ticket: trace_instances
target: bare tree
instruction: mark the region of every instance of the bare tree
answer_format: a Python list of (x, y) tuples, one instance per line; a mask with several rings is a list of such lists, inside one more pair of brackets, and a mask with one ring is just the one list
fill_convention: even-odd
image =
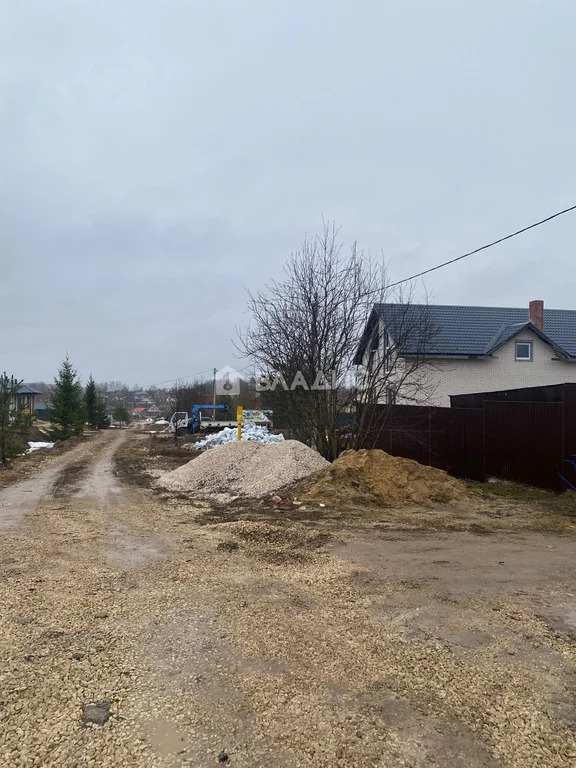
[(213, 397), (213, 385), (211, 381), (206, 381), (196, 380), (191, 383), (178, 380), (168, 393), (168, 401), (173, 412), (189, 412), (194, 404), (210, 403)]
[[(395, 401), (392, 393), (418, 391), (421, 401), (428, 381), (419, 371), (426, 365), (425, 348), (432, 332), (426, 307), (416, 312), (411, 304), (411, 293), (388, 290), (385, 267), (373, 261), (353, 244), (349, 252), (345, 254), (336, 226), (326, 224), (319, 236), (305, 240), (301, 248), (287, 258), (284, 280), (271, 282), (263, 291), (248, 294), (248, 305), (252, 320), (250, 327), (239, 333), (238, 350), (252, 360), (263, 375), (262, 407), (270, 407), (296, 438), (316, 447), (327, 459), (334, 459), (343, 448), (360, 446), (372, 425), (370, 405)], [(404, 312), (399, 312), (393, 335), (384, 333), (379, 318), (374, 316), (374, 303), (395, 300)], [(399, 356), (407, 337), (417, 336), (416, 353), (409, 362)]]
[(177, 381), (168, 393), (168, 403), (173, 413), (183, 411), (183, 407), (184, 395), (186, 386), (184, 382)]

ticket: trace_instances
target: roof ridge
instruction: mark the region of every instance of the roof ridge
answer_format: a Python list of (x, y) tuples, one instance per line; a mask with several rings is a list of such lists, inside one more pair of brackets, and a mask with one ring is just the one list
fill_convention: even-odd
[[(504, 310), (523, 311), (529, 312), (529, 306), (524, 306), (520, 307), (516, 306), (502, 306), (467, 304), (443, 304), (431, 303), (427, 304), (417, 303), (408, 304), (401, 302), (376, 302), (374, 306), (407, 306), (416, 307), (439, 308), (459, 308)], [(576, 312), (576, 309), (569, 309), (552, 307), (548, 308), (545, 305), (544, 312), (550, 311), (559, 312), (565, 312), (569, 313)]]
[[(371, 320), (377, 316), (392, 329), (399, 324), (406, 313), (414, 319), (423, 316), (429, 317), (436, 331), (427, 345), (431, 354), (450, 351), (454, 354), (482, 355), (505, 337), (511, 337), (522, 331), (530, 322), (529, 308), (501, 307), (487, 307), (467, 305), (453, 305), (421, 304), (403, 305), (399, 303), (382, 302), (373, 305)], [(546, 309), (544, 316), (544, 329), (542, 333), (553, 346), (566, 352), (574, 359), (576, 358), (576, 310)], [(405, 341), (408, 348), (417, 343), (416, 339)]]

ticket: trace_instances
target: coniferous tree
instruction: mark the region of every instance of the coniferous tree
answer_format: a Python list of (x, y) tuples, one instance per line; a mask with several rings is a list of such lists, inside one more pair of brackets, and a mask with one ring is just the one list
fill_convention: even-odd
[(107, 429), (111, 425), (107, 411), (106, 402), (102, 392), (98, 390), (96, 383), (91, 374), (84, 392), (84, 400), (86, 412), (86, 418), (89, 425), (95, 429)]
[(116, 421), (120, 423), (128, 424), (130, 421), (130, 415), (125, 405), (123, 404), (118, 404), (113, 411), (112, 418)]
[(110, 419), (107, 412), (106, 402), (102, 394), (98, 393), (97, 395), (96, 410), (96, 417), (97, 425), (99, 429), (108, 429), (110, 426)]
[(18, 393), (23, 381), (18, 381), (4, 372), (0, 377), (0, 462), (4, 465), (12, 458), (23, 453), (26, 446), (26, 438), (32, 423), (32, 416), (26, 408), (16, 408)]
[(52, 391), (51, 406), (48, 412), (48, 418), (52, 425), (50, 434), (53, 439), (64, 440), (72, 436), (81, 434), (85, 424), (85, 407), (82, 387), (76, 371), (67, 356), (59, 368), (58, 375), (54, 380), (54, 386)]
[(96, 429), (100, 426), (99, 422), (98, 403), (98, 394), (96, 388), (96, 384), (91, 374), (90, 376), (84, 392), (84, 400), (86, 412), (86, 419), (88, 423), (92, 428)]
[(121, 423), (128, 424), (130, 420), (130, 415), (127, 408), (124, 404), (117, 404), (112, 414), (112, 418), (116, 421)]

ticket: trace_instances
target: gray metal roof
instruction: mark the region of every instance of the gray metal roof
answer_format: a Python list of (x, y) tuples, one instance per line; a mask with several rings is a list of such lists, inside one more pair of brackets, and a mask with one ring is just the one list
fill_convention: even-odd
[[(524, 328), (538, 332), (529, 322), (529, 307), (519, 308), (436, 305), (407, 305), (391, 304), (374, 304), (374, 314), (380, 317), (388, 328), (392, 337), (400, 338), (405, 335), (407, 340), (402, 345), (402, 352), (406, 354), (449, 355), (485, 355), (503, 344)], [(544, 309), (544, 331), (538, 335), (571, 357), (576, 357), (576, 310)], [(428, 322), (433, 331), (425, 341), (417, 337), (422, 334), (416, 331), (412, 334), (402, 330), (410, 327), (411, 318), (427, 318), (421, 322)], [(413, 324), (416, 329), (419, 323), (417, 319)]]
[(36, 390), (25, 384), (22, 384), (18, 391), (18, 394), (24, 394), (37, 395), (42, 394)]

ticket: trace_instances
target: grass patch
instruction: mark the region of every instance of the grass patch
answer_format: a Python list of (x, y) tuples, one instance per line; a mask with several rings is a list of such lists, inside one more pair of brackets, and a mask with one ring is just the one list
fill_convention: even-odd
[(189, 461), (195, 456), (194, 452), (190, 447), (195, 441), (193, 436), (188, 436), (179, 437), (176, 442), (173, 437), (158, 437), (152, 434), (147, 442), (148, 452), (150, 456), (164, 456), (185, 459)]
[(525, 503), (536, 507), (543, 511), (576, 518), (576, 492), (568, 490), (564, 492), (555, 492), (517, 483), (506, 482), (486, 483), (470, 482), (469, 485), (486, 497), (496, 497), (501, 499)]
[(114, 460), (118, 474), (127, 484), (145, 487), (151, 487), (155, 478), (150, 474), (150, 470), (171, 471), (194, 459), (197, 453), (186, 446), (192, 441), (186, 438), (179, 438), (177, 444), (171, 438), (152, 435), (148, 437), (134, 435), (115, 452)]
[(65, 467), (59, 475), (53, 490), (53, 496), (57, 498), (67, 498), (70, 494), (80, 483), (87, 474), (92, 460), (92, 456), (88, 456), (78, 461), (72, 462)]

